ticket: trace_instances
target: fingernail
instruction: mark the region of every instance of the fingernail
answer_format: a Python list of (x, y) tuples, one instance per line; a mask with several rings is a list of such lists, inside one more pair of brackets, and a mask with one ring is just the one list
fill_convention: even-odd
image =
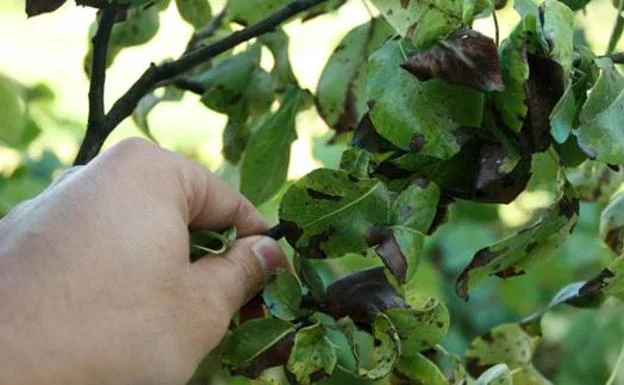
[(252, 253), (257, 257), (263, 271), (264, 281), (266, 284), (277, 271), (282, 264), (284, 257), (283, 252), (277, 242), (271, 238), (267, 237), (263, 237), (251, 247)]

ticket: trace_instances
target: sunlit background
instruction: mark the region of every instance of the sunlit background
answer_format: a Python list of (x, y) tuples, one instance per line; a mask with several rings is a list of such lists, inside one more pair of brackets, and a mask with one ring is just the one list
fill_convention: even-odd
[[(576, 280), (586, 279), (598, 271), (612, 256), (597, 237), (598, 216), (605, 202), (583, 204), (581, 221), (574, 236), (552, 259), (528, 275), (505, 282), (492, 279), (475, 293), (467, 305), (455, 298), (449, 285), (475, 251), (532, 220), (555, 199), (554, 192), (543, 185), (555, 176), (546, 169), (531, 188), (510, 205), (493, 206), (463, 204), (454, 210), (451, 224), (443, 226), (432, 242), (430, 255), (419, 272), (418, 283), (437, 296), (446, 298), (454, 325), (445, 343), (450, 350), (462, 353), (471, 338), (501, 322), (520, 319), (545, 305), (558, 288)], [(53, 90), (55, 99), (31, 111), (38, 119), (42, 132), (26, 152), (0, 146), (0, 176), (8, 177), (23, 164), (29, 164), (59, 172), (70, 164), (76, 153), (85, 128), (88, 106), (88, 81), (83, 71), (83, 59), (88, 47), (88, 30), (96, 14), (93, 9), (77, 7), (70, 1), (57, 12), (27, 19), (23, 10), (24, 0), (0, 0), (0, 74), (29, 86), (41, 83)], [(544, 320), (545, 338), (537, 366), (556, 384), (603, 384), (611, 371), (621, 348), (624, 331), (621, 305), (610, 300), (598, 311), (564, 309), (549, 313)], [(195, 95), (187, 94), (182, 102), (160, 104), (149, 117), (152, 134), (162, 146), (187, 155), (236, 184), (235, 170), (225, 165), (221, 155), (222, 133), (227, 117), (207, 110)], [(294, 71), (302, 87), (314, 90), (327, 59), (342, 37), (355, 26), (370, 19), (369, 9), (363, 0), (350, 0), (339, 12), (319, 17), (303, 24), (296, 20), (284, 27), (291, 38), (290, 53)], [(124, 49), (107, 73), (106, 102), (108, 108), (143, 73), (150, 63), (181, 55), (192, 32), (191, 27), (180, 19), (173, 4), (162, 14), (160, 32), (150, 43), (139, 47)], [(342, 148), (325, 146), (332, 133), (313, 109), (300, 113), (297, 126), (298, 138), (292, 150), (289, 179), (296, 179), (319, 166), (337, 167)], [(584, 26), (587, 39), (600, 55), (606, 48), (616, 13), (609, 0), (594, 0), (578, 16), (578, 24)], [(21, 200), (35, 196), (49, 182), (41, 178), (23, 178), (13, 182), (0, 183), (0, 216)], [(126, 119), (106, 141), (106, 148), (129, 136), (144, 136), (130, 119)], [(519, 18), (509, 3), (499, 14), (501, 38), (508, 35)], [(477, 21), (475, 28), (489, 35), (495, 36), (491, 17)], [(275, 219), (276, 200), (261, 209), (270, 218)], [(263, 66), (269, 68), (272, 64), (267, 51), (263, 57)], [(214, 9), (219, 10), (221, 1), (213, 1)]]

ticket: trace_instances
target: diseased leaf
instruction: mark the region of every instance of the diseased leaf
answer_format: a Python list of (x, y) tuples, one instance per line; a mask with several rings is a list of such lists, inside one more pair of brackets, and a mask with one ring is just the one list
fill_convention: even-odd
[(327, 287), (325, 297), (330, 314), (336, 319), (348, 317), (357, 323), (370, 323), (376, 314), (390, 309), (407, 307), (406, 303), (386, 275), (383, 268), (374, 268), (349, 274), (335, 281)]
[(494, 366), (493, 366), (484, 372), (476, 381), (475, 385), (513, 385), (512, 376), (509, 367), (505, 364), (499, 364)]
[(210, 4), (207, 0), (176, 0), (176, 5), (181, 18), (191, 25), (196, 29), (199, 29), (207, 25), (210, 21), (212, 17), (212, 12)]
[(579, 202), (564, 196), (535, 224), (491, 246), (479, 250), (473, 257), (470, 263), (461, 274), (457, 280), (457, 294), (464, 299), (468, 298), (468, 291), (488, 276), (495, 275), (504, 279), (523, 274), (529, 269), (537, 265), (552, 255), (553, 251), (565, 241), (578, 220)]
[(571, 10), (576, 11), (584, 8), (591, 0), (564, 0), (561, 2), (568, 6)]
[(382, 260), (388, 269), (396, 278), (400, 283), (404, 283), (410, 280), (413, 276), (418, 266), (424, 245), (425, 236), (420, 232), (408, 227), (402, 226), (376, 226), (366, 231), (366, 234), (368, 246), (376, 246), (375, 250), (377, 254)]
[(564, 81), (565, 75), (561, 65), (548, 57), (528, 53), (528, 60), (530, 74), (525, 86), (525, 90), (527, 99), (528, 113), (521, 131), (527, 139), (533, 152), (542, 152), (547, 150), (551, 142), (550, 128), (549, 119), (557, 103), (563, 97), (565, 88)]
[(528, 333), (519, 325), (515, 323), (508, 323), (496, 327), (487, 333), (473, 340), (470, 345), (466, 354), (466, 367), (469, 373), (474, 377), (478, 377), (488, 369), (497, 364), (504, 363), (512, 370), (525, 367), (531, 364), (532, 357), (539, 341), (539, 338)]
[[(424, 48), (451, 34), (461, 27), (463, 23), (463, 2), (458, 0), (443, 0), (439, 1), (423, 0), (419, 1), (411, 0), (372, 0), (373, 4), (378, 8), (381, 13), (401, 36), (412, 41), (416, 48)], [(475, 10), (476, 14), (481, 10)]]
[(373, 365), (369, 367), (360, 364), (358, 368), (358, 375), (368, 379), (377, 380), (386, 376), (391, 372), (401, 353), (401, 344), (397, 332), (389, 318), (383, 314), (379, 314), (375, 316), (372, 326), (373, 346), (368, 348), (372, 351), (372, 356)]
[(601, 293), (607, 296), (613, 296), (622, 300), (624, 300), (624, 257), (620, 256), (614, 260), (598, 274), (584, 284), (579, 291), (580, 295), (585, 296), (599, 294)]
[(412, 184), (404, 190), (401, 193), (393, 203), (391, 210), (391, 223), (411, 228), (424, 234), (428, 233), (436, 214), (441, 193), (439, 188), (436, 184), (423, 179)]
[(613, 103), (589, 122), (579, 127), (576, 133), (579, 145), (590, 159), (596, 159), (611, 164), (624, 164), (624, 131), (621, 130), (624, 125), (624, 89)]
[(388, 191), (382, 182), (372, 179), (355, 180), (348, 172), (339, 170), (317, 169), (290, 186), (282, 199), (279, 212), (280, 221), (285, 227), (285, 236), (289, 243), (305, 258), (337, 258), (349, 253), (363, 253), (367, 248), (365, 236), (366, 230), (376, 225), (388, 222), (390, 205)]
[(158, 7), (149, 7), (145, 8), (137, 7), (128, 10), (125, 22), (115, 24), (112, 30), (109, 44), (112, 49), (135, 46), (144, 44), (151, 40), (157, 34), (160, 24), (159, 15), (159, 11)]
[(292, 143), (296, 138), (295, 123), (296, 116), (304, 97), (303, 91), (297, 88), (292, 88), (283, 96), (279, 110), (261, 122), (249, 140), (249, 147), (245, 152), (241, 167), (241, 182), (240, 191), (255, 205), (261, 204), (276, 194), (286, 181), (290, 157), (290, 151)]
[(298, 382), (303, 385), (308, 385), (317, 380), (333, 373), (337, 363), (337, 355), (336, 348), (331, 341), (327, 338), (325, 328), (319, 323), (299, 330), (295, 337), (295, 343), (291, 354), (287, 364), (287, 368), (296, 378)]
[(449, 385), (448, 381), (438, 366), (421, 354), (412, 354), (405, 356), (401, 356), (396, 366), (393, 374), (396, 378), (391, 381), (392, 385), (407, 385), (416, 384), (439, 385)]
[(214, 110), (232, 116), (236, 116), (238, 120), (247, 115), (249, 106), (245, 98), (245, 94), (251, 82), (253, 73), (259, 65), (261, 49), (259, 45), (255, 45), (241, 53), (227, 58), (217, 63), (216, 65), (205, 72), (195, 77), (194, 80), (203, 86), (205, 90), (201, 100), (207, 107)]
[(615, 67), (614, 63), (609, 58), (602, 58), (595, 61), (600, 70), (600, 74), (589, 94), (589, 95), (580, 113), (579, 120), (582, 125), (590, 122), (611, 105), (618, 97), (624, 88), (624, 78)]
[(618, 255), (624, 254), (624, 193), (619, 193), (613, 197), (607, 206), (602, 212), (600, 218), (600, 236), (609, 247), (614, 252)]
[(347, 34), (335, 49), (329, 59), (322, 73), (317, 87), (316, 102), (319, 113), (328, 125), (338, 134), (353, 130), (365, 112), (366, 108), (365, 94), (367, 73), (367, 59), (370, 55), (392, 32), (391, 27), (381, 18), (376, 18), (369, 22), (356, 27)]
[(568, 181), (571, 183), (578, 195), (580, 200), (593, 202), (596, 201), (607, 203), (613, 194), (617, 191), (624, 181), (624, 169), (614, 170), (606, 164), (595, 161), (587, 160), (579, 166), (573, 169), (568, 169), (565, 174)]
[(401, 340), (403, 355), (413, 355), (431, 348), (442, 342), (447, 333), (450, 326), (450, 318), (449, 313), (445, 305), (437, 299), (424, 296), (416, 292), (407, 292), (407, 301), (411, 308), (393, 308), (383, 311), (390, 319), (395, 326)]
[(493, 91), (500, 91), (504, 89), (499, 59), (496, 46), (493, 40), (469, 28), (462, 28), (449, 38), (424, 51), (418, 52), (410, 56), (401, 66), (423, 82), (432, 78), (440, 78), (450, 83), (462, 85), (488, 92)]
[(265, 304), (269, 310), (274, 316), (287, 321), (291, 321), (297, 318), (301, 303), (302, 295), (300, 286), (296, 277), (286, 270), (280, 270), (265, 287), (262, 294)]
[(483, 106), (483, 95), (477, 91), (449, 84), (440, 80), (420, 81), (399, 67), (400, 63), (404, 62), (401, 45), (405, 46), (408, 42), (395, 40), (387, 43), (374, 53), (369, 61), (368, 74), (367, 99), (370, 106), (370, 118), (378, 133), (401, 149), (416, 152), (441, 159), (447, 159), (459, 152), (462, 140), (460, 136), (463, 127), (477, 127), (481, 125)]
[(30, 17), (37, 16), (37, 15), (54, 11), (63, 5), (67, 0), (26, 0), (26, 14)]
[(269, 319), (256, 319), (247, 321), (239, 327), (230, 335), (225, 339), (222, 360), (223, 364), (233, 369), (243, 369), (252, 365), (254, 360), (258, 358), (261, 354), (277, 344), (286, 337), (295, 331), (294, 326), (287, 322), (274, 318)]
[(351, 175), (357, 178), (369, 178), (375, 166), (375, 160), (372, 154), (365, 150), (357, 148), (349, 148), (343, 152), (340, 164), (340, 168), (346, 171)]
[(396, 150), (396, 147), (386, 139), (379, 134), (373, 125), (373, 124), (368, 113), (366, 113), (359, 122), (354, 132), (351, 145), (355, 147), (364, 149), (373, 153), (380, 153), (388, 151)]

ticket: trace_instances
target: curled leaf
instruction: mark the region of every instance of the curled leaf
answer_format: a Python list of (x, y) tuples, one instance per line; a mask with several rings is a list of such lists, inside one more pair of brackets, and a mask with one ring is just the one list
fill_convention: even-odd
[(296, 378), (298, 382), (303, 385), (308, 385), (324, 377), (332, 374), (337, 363), (337, 355), (336, 348), (326, 335), (325, 329), (320, 323), (299, 330), (295, 336), (295, 342), (287, 364), (287, 368)]
[(613, 252), (619, 255), (624, 254), (624, 193), (619, 193), (613, 197), (608, 205), (602, 212), (600, 218), (600, 236)]
[(416, 271), (424, 245), (425, 236), (421, 233), (408, 227), (396, 225), (391, 227), (378, 226), (368, 229), (366, 235), (369, 246), (376, 245), (375, 250), (391, 273), (395, 276), (400, 283), (404, 283), (411, 279)]
[(67, 0), (26, 0), (26, 14), (30, 17), (36, 16), (40, 14), (52, 12), (62, 6)]
[(437, 78), (443, 79), (451, 83), (467, 86), (483, 91), (502, 91), (504, 87), (496, 45), (493, 40), (469, 28), (461, 28), (447, 40), (441, 42), (429, 49), (413, 54), (401, 66), (422, 81)]

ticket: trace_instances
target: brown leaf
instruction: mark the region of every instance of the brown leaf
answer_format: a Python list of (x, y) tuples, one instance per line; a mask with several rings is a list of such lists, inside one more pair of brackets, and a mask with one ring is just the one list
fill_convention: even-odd
[(402, 283), (404, 283), (406, 279), (407, 268), (408, 268), (405, 256), (403, 254), (391, 228), (387, 226), (374, 226), (366, 231), (366, 238), (368, 246), (377, 246), (375, 250), (386, 266), (395, 277)]
[(295, 333), (293, 332), (288, 334), (275, 344), (252, 360), (252, 361), (247, 367), (233, 371), (233, 374), (240, 375), (253, 379), (257, 378), (267, 369), (278, 366), (284, 366), (288, 361), (291, 352), (294, 345)]
[(40, 14), (52, 12), (62, 6), (67, 0), (26, 0), (26, 14), (30, 17), (36, 16)]
[(449, 40), (441, 42), (429, 49), (412, 55), (401, 66), (419, 79), (423, 81), (433, 78), (440, 78), (452, 83), (466, 86), (485, 91), (501, 91), (505, 88), (502, 78), (499, 58), (496, 46), (493, 40), (469, 28), (462, 28), (453, 35)]
[(326, 299), (329, 312), (333, 317), (337, 319), (348, 316), (356, 323), (365, 323), (371, 320), (372, 315), (390, 308), (406, 308), (407, 305), (403, 299), (396, 291), (385, 275), (384, 268), (374, 268), (350, 274), (333, 282), (326, 290)]
[(550, 124), (550, 116), (559, 99), (563, 96), (565, 89), (564, 78), (565, 76), (564, 71), (560, 64), (548, 57), (534, 54), (528, 53), (528, 60), (530, 71), (530, 75), (525, 87), (527, 96), (528, 114), (523, 126), (522, 131), (527, 138), (533, 152), (542, 152), (547, 150), (551, 143)]

